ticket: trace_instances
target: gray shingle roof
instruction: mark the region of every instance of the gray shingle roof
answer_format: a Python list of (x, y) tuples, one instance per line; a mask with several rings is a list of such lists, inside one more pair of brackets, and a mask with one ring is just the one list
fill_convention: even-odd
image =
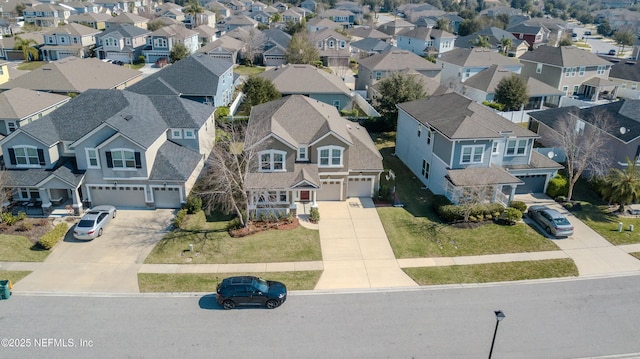
[(471, 167), (463, 169), (447, 170), (447, 176), (451, 183), (457, 186), (478, 186), (487, 185), (510, 184), (519, 184), (524, 182), (513, 176), (503, 169), (496, 166), (492, 166), (490, 167)]
[(370, 56), (359, 61), (359, 65), (372, 70), (383, 70), (392, 71), (403, 70), (409, 68), (419, 71), (424, 70), (439, 70), (440, 66), (433, 63), (409, 51), (396, 50)]
[(490, 139), (503, 137), (502, 133), (507, 132), (518, 137), (539, 137), (535, 133), (507, 120), (484, 106), (457, 93), (448, 93), (440, 96), (434, 96), (424, 99), (407, 102), (396, 105), (401, 109), (420, 122), (432, 127), (450, 139)]
[[(233, 64), (223, 59), (216, 58), (200, 53), (196, 53), (169, 66), (147, 77), (135, 84), (129, 87), (128, 90), (142, 94), (157, 95), (176, 95), (176, 91), (183, 96), (216, 96), (218, 92), (219, 77), (232, 68)], [(160, 80), (164, 85), (163, 87), (159, 82)]]
[(455, 38), (455, 35), (452, 34), (445, 31), (431, 28), (423, 27), (417, 27), (413, 29), (405, 29), (399, 32), (396, 36), (403, 36), (423, 40), (428, 40), (436, 38)]
[(51, 169), (38, 168), (24, 169), (14, 169), (5, 172), (6, 180), (5, 184), (10, 184), (14, 187), (37, 187), (38, 184), (51, 176), (53, 176), (67, 183), (72, 187), (77, 187), (82, 181), (85, 172), (77, 170), (75, 158), (68, 157), (64, 157), (60, 159), (55, 167)]
[(126, 23), (117, 24), (113, 25), (106, 29), (100, 34), (95, 37), (101, 38), (105, 36), (114, 32), (117, 32), (125, 37), (136, 37), (145, 35), (151, 33), (151, 31), (143, 29), (139, 27)]
[(186, 181), (198, 165), (202, 159), (202, 155), (196, 151), (183, 146), (178, 145), (170, 141), (166, 141), (158, 150), (149, 178), (151, 181), (170, 180), (177, 180)]
[(621, 61), (613, 64), (609, 74), (609, 78), (623, 79), (629, 81), (640, 82), (640, 62), (636, 61)]
[(0, 93), (0, 118), (14, 119), (21, 119), (31, 115), (44, 109), (69, 100), (69, 97), (62, 95), (40, 92), (19, 88), (16, 88)]
[(379, 39), (373, 38), (364, 38), (364, 39), (357, 41), (351, 43), (351, 47), (364, 51), (369, 52), (376, 52), (380, 53), (384, 52), (389, 51), (396, 48), (384, 41)]
[(478, 36), (484, 36), (488, 37), (489, 43), (494, 47), (501, 46), (501, 39), (506, 38), (510, 39), (512, 41), (512, 45), (516, 43), (516, 37), (511, 33), (496, 27), (489, 27), (469, 35), (456, 38), (455, 42), (455, 46), (461, 48), (470, 48), (474, 47), (473, 42), (477, 40)]
[(271, 80), (275, 87), (283, 94), (341, 94), (350, 95), (351, 90), (347, 87), (340, 77), (317, 68), (311, 65), (295, 64), (274, 68), (257, 75), (263, 78)]
[(590, 52), (574, 46), (563, 46), (559, 47), (545, 46), (541, 46), (524, 54), (520, 58), (521, 61), (527, 61), (546, 64), (559, 67), (587, 66), (604, 65), (611, 65), (611, 63)]
[[(251, 173), (247, 174), (247, 179), (245, 184), (248, 189), (256, 190), (271, 189), (288, 189), (296, 186), (296, 188), (320, 188), (320, 177), (319, 179), (317, 164), (309, 164), (295, 163), (292, 171), (284, 172), (258, 173)], [(300, 186), (299, 184), (304, 181), (312, 185)]]
[(515, 66), (521, 66), (516, 59), (510, 58), (490, 49), (482, 48), (475, 48), (471, 49), (461, 48), (457, 48), (441, 55), (438, 59), (439, 62), (450, 63), (462, 67), (469, 67), (484, 66), (488, 67), (492, 65)]

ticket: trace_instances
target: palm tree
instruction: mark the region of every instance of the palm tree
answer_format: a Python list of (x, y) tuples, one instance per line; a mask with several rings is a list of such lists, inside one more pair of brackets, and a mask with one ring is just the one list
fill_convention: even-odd
[(203, 13), (204, 12), (204, 8), (200, 5), (199, 0), (190, 0), (189, 5), (185, 7), (184, 12), (185, 13), (190, 14), (193, 19), (194, 23), (193, 28), (197, 27), (198, 25), (198, 15)]
[(32, 39), (24, 39), (18, 36), (15, 36), (15, 41), (14, 50), (22, 50), (25, 61), (29, 62), (31, 57), (35, 60), (38, 60), (39, 50), (33, 46), (38, 44), (36, 40)]
[(487, 36), (478, 35), (477, 39), (471, 42), (473, 46), (484, 48), (490, 48), (491, 46), (490, 44)]
[(602, 189), (603, 198), (611, 202), (619, 204), (618, 212), (624, 212), (624, 206), (640, 198), (640, 168), (637, 163), (637, 159), (634, 161), (627, 159), (627, 166), (623, 170), (617, 169), (612, 169), (605, 178), (605, 184), (603, 190)]
[(505, 56), (508, 56), (508, 52), (510, 49), (512, 45), (512, 40), (509, 38), (505, 38), (504, 36), (501, 40), (501, 43), (503, 50)]

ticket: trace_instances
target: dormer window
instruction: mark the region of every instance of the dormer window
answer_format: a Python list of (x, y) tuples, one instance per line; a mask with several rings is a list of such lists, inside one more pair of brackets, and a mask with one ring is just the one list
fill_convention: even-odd
[(40, 166), (45, 165), (44, 156), (44, 151), (33, 146), (16, 146), (8, 150), (11, 164), (24, 167)]
[(526, 154), (527, 140), (528, 139), (511, 139), (507, 141), (506, 152), (506, 156), (522, 156)]
[(337, 146), (326, 146), (318, 148), (318, 163), (319, 167), (343, 167), (343, 156), (344, 148)]
[(267, 172), (286, 171), (285, 164), (285, 160), (286, 152), (282, 151), (274, 150), (267, 150), (259, 153), (259, 172)]
[(298, 149), (297, 154), (297, 160), (300, 161), (308, 161), (308, 147), (306, 146), (301, 145)]
[(179, 129), (172, 129), (171, 131), (173, 140), (174, 139), (182, 139), (182, 131)]

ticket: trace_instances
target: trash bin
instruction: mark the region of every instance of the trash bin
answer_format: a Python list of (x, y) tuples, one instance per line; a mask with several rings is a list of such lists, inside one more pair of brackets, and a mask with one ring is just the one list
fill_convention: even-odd
[(11, 295), (12, 284), (10, 280), (0, 280), (0, 299), (8, 299)]

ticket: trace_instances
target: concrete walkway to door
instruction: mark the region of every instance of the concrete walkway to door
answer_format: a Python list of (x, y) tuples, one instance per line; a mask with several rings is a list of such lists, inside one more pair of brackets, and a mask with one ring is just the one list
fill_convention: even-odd
[(395, 257), (377, 212), (371, 198), (350, 198), (345, 201), (335, 202), (318, 202), (321, 219), (319, 225), (319, 231), (322, 250), (324, 271), (314, 289), (342, 289), (398, 287), (418, 286), (415, 282), (401, 270)]

